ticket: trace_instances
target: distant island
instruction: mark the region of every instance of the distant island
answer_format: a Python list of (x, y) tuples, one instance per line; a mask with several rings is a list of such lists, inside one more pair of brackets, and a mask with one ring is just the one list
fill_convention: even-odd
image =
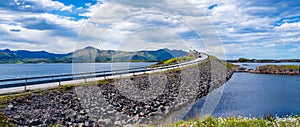
[(279, 60), (267, 59), (259, 59), (261, 60), (254, 59), (240, 58), (236, 60), (226, 60), (226, 62), (235, 63), (242, 63), (246, 62), (251, 63), (273, 63), (288, 62), (300, 62), (300, 59), (283, 59)]
[(272, 74), (289, 75), (299, 75), (300, 66), (296, 65), (265, 65), (263, 66), (258, 66), (255, 70), (251, 71), (252, 73), (267, 74)]
[(242, 67), (238, 65), (234, 65), (233, 71), (236, 72), (246, 72), (258, 74), (269, 74), (286, 75), (300, 75), (300, 66), (298, 65), (278, 65), (266, 64), (268, 65), (258, 66), (254, 69), (249, 69)]
[(0, 50), (0, 64), (5, 64), (38, 63), (70, 63), (74, 62), (79, 63), (104, 62), (157, 62), (167, 60), (173, 58), (180, 57), (189, 53), (181, 50), (171, 50), (166, 48), (153, 51), (142, 51), (130, 52), (124, 51), (106, 50), (102, 50), (89, 46), (88, 47), (65, 54), (59, 54), (51, 53), (44, 51), (32, 51), (22, 50), (12, 51), (8, 49)]

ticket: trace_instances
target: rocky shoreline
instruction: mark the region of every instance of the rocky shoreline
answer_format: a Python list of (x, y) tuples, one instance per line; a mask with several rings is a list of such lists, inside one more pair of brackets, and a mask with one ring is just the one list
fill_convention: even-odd
[(92, 85), (80, 86), (73, 87), (69, 89), (61, 89), (37, 93), (33, 93), (24, 97), (16, 99), (10, 102), (7, 108), (0, 110), (4, 115), (12, 120), (16, 124), (20, 126), (47, 126), (51, 125), (74, 126), (124, 126), (147, 125), (157, 125), (164, 124), (167, 118), (172, 117), (175, 112), (188, 105), (192, 104), (198, 99), (208, 94), (209, 92), (225, 83), (232, 76), (232, 71), (228, 70), (223, 64), (214, 59), (212, 59), (202, 63), (191, 67), (173, 70), (161, 73), (145, 74), (141, 75), (110, 80), (104, 83), (100, 83)]
[(296, 65), (265, 65), (263, 66), (259, 66), (254, 69), (249, 69), (241, 67), (238, 68), (233, 71), (235, 72), (245, 72), (259, 74), (268, 74), (285, 75), (300, 75), (300, 66)]
[(256, 68), (256, 69), (252, 71), (252, 73), (267, 74), (271, 74), (288, 75), (299, 75), (300, 66), (296, 65), (267, 65), (263, 66), (260, 66)]

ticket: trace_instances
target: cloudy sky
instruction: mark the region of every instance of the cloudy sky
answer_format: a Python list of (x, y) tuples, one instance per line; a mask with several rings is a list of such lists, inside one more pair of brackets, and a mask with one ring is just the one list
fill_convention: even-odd
[(299, 58), (300, 54), (300, 0), (186, 0), (114, 0), (17, 0), (2, 0), (0, 3), (0, 49), (7, 49), (18, 50), (22, 49), (35, 51), (39, 50), (43, 50), (56, 53), (67, 53), (90, 45), (102, 49), (126, 50), (130, 51), (137, 50), (148, 50), (164, 48), (188, 50), (190, 48), (199, 50), (213, 54), (222, 54), (228, 59), (235, 59), (240, 57), (255, 58), (259, 59), (266, 58), (273, 58), (277, 59), (288, 58)]

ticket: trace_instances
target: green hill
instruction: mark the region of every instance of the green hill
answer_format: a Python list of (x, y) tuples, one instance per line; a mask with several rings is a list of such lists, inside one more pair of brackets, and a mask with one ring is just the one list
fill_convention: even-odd
[(90, 46), (83, 49), (77, 50), (73, 52), (65, 54), (57, 54), (51, 53), (44, 51), (34, 51), (36, 52), (28, 51), (24, 50), (12, 51), (8, 49), (2, 50), (0, 50), (0, 63), (67, 63), (76, 62), (80, 63), (93, 62), (127, 62), (131, 61), (135, 62), (144, 61), (163, 61), (172, 58), (183, 56), (187, 54), (188, 53), (181, 50), (177, 50), (161, 49), (154, 51), (144, 51), (128, 52), (124, 51), (106, 50), (100, 50)]

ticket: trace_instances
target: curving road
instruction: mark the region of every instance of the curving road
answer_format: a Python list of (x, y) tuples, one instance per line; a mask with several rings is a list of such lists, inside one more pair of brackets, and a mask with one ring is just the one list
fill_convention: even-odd
[[(24, 86), (25, 83), (21, 83), (17, 86), (13, 86), (13, 84), (11, 84), (0, 86), (0, 94), (2, 94), (14, 92), (18, 92), (23, 91), (27, 89), (33, 90), (36, 89), (47, 89), (52, 87), (56, 87), (60, 85), (69, 84), (73, 84), (91, 81), (116, 78), (123, 77), (125, 77), (142, 74), (149, 73), (159, 72), (180, 68), (190, 66), (204, 61), (208, 59), (208, 55), (204, 54), (205, 53), (200, 53), (198, 58), (192, 61), (177, 64), (173, 65), (160, 67), (156, 68), (139, 68), (132, 70), (117, 70), (106, 74), (104, 73), (100, 75), (94, 75), (90, 76), (91, 73), (85, 74), (87, 73), (81, 75), (81, 76), (76, 79), (70, 78), (65, 78), (53, 80), (44, 80), (40, 81), (28, 82), (31, 85)], [(34, 77), (32, 78), (27, 78), (29, 79), (40, 79), (44, 77)], [(18, 80), (18, 79), (9, 79), (6, 81), (10, 82), (8, 81)], [(45, 76), (48, 77), (54, 77), (52, 76)], [(19, 81), (23, 80), (25, 79), (19, 79), (20, 80)], [(74, 75), (78, 75), (80, 74), (76, 74)], [(27, 84), (27, 80), (26, 78), (26, 82)], [(42, 83), (45, 82), (47, 83)]]

